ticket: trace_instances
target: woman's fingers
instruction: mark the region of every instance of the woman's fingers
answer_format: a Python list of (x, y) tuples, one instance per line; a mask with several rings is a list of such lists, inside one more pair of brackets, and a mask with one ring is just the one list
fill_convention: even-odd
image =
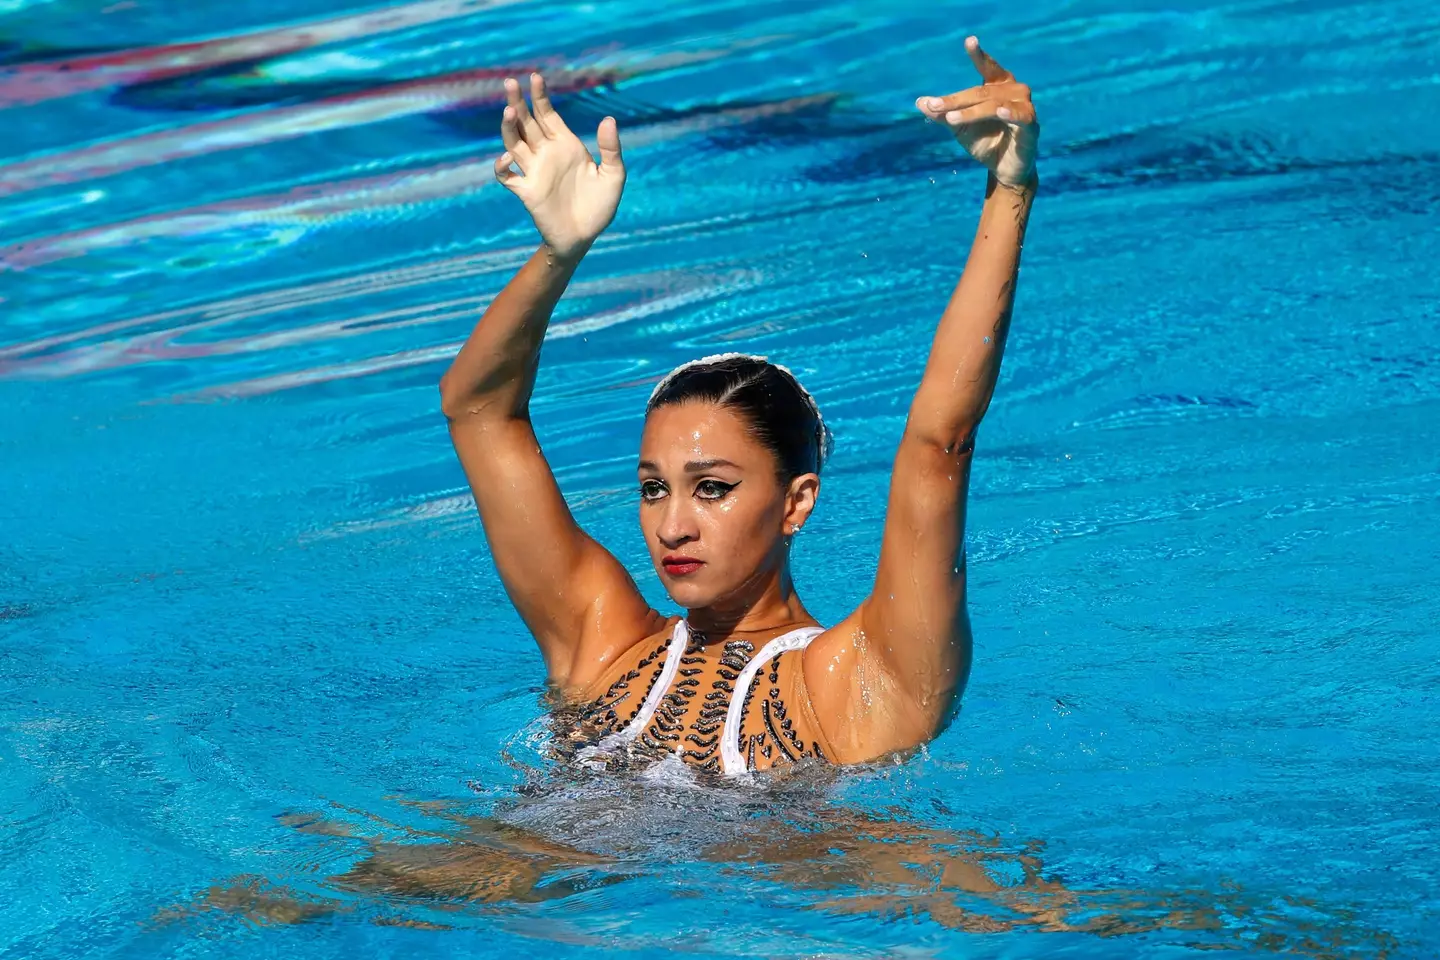
[(507, 78), (504, 82), (507, 100), (507, 109), (513, 109), (521, 137), (527, 142), (535, 146), (544, 135), (531, 113), (521, 92), (518, 81), (513, 78)]
[(945, 96), (922, 97), (917, 99), (917, 107), (930, 118), (938, 120), (949, 112), (974, 107), (988, 100), (1004, 103), (1014, 101), (1028, 101), (1031, 92), (1027, 85), (1012, 81), (974, 87)]
[(988, 100), (974, 106), (946, 113), (944, 118), (946, 122), (953, 126), (964, 126), (989, 121), (998, 121), (1017, 126), (1028, 126), (1035, 122), (1036, 116), (1033, 104), (1024, 100), (1003, 102), (996, 100)]
[(996, 114), (999, 119), (1016, 126), (1030, 126), (1036, 122), (1036, 114), (1033, 104), (1027, 100), (1018, 100), (1001, 104), (997, 110)]
[(972, 106), (991, 98), (994, 93), (982, 86), (978, 86), (945, 96), (920, 97), (917, 101), (917, 105), (922, 111), (933, 118), (938, 118), (947, 112)]
[(1005, 121), (1006, 117), (1002, 115), (1000, 111), (1008, 109), (1006, 105), (994, 100), (987, 100), (979, 104), (959, 110), (948, 111), (944, 116), (944, 120), (953, 127), (967, 126), (988, 121)]
[(518, 120), (520, 109), (524, 107), (524, 100), (520, 92), (518, 82), (513, 78), (507, 77), (503, 82), (508, 110), (513, 111)]
[(502, 140), (507, 151), (513, 151), (521, 143), (521, 139), (518, 127), (518, 121), (513, 107), (507, 105), (502, 112), (501, 132)]
[(516, 108), (507, 106), (504, 113), (500, 115), (500, 139), (505, 145), (505, 153), (509, 153), (523, 174), (526, 167), (526, 161), (530, 156), (530, 147), (520, 134), (520, 118), (516, 113)]
[(602, 121), (597, 131), (597, 144), (601, 157), (600, 169), (602, 173), (623, 176), (625, 172), (616, 119), (607, 115)]
[(514, 159), (511, 153), (506, 152), (496, 159), (494, 166), (496, 180), (504, 186), (513, 189), (513, 182), (524, 178), (511, 168)]
[(1013, 81), (1013, 75), (1002, 67), (980, 47), (978, 38), (971, 36), (965, 40), (965, 47), (974, 65), (984, 79), (986, 84), (993, 84)]
[(548, 96), (548, 90), (543, 76), (538, 72), (530, 74), (532, 113), (545, 137), (553, 138), (569, 131), (560, 115), (554, 109)]

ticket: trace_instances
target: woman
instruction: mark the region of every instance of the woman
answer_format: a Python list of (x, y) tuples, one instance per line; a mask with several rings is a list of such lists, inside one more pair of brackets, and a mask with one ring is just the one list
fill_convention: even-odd
[(537, 444), (527, 409), (547, 322), (582, 258), (614, 216), (626, 177), (616, 125), (609, 116), (599, 125), (599, 165), (550, 105), (542, 77), (532, 74), (529, 108), (515, 80), (508, 81), (496, 178), (522, 200), (540, 232), (543, 244), (489, 307), (441, 381), (442, 405), (504, 586), (541, 648), (552, 684), (579, 710), (578, 735), (592, 744), (582, 755), (595, 759), (670, 756), (731, 774), (814, 758), (846, 765), (921, 745), (942, 728), (971, 668), (971, 635), (966, 609), (963, 525), (975, 433), (993, 393), (1008, 329), (1023, 236), (1036, 186), (1034, 159), (1038, 128), (1028, 89), (987, 55), (972, 36), (965, 46), (984, 83), (959, 93), (916, 100), (925, 117), (948, 125), (964, 149), (991, 172), (976, 240), (940, 325), (897, 452), (876, 581), (868, 598), (837, 626), (819, 627), (793, 589), (788, 566), (789, 546), (815, 508), (829, 436), (814, 402), (787, 371), (758, 358), (732, 355), (687, 364), (662, 381), (648, 403), (638, 466), (641, 527), (661, 581), (686, 616), (669, 618), (650, 608), (621, 564), (576, 525)]

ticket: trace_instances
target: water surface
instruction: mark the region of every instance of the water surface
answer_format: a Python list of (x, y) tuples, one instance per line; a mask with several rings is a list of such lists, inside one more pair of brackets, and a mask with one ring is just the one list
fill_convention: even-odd
[[(327, 3), (7, 2), (0, 12), (0, 762), (0, 957), (231, 956), (1199, 957), (1220, 946), (1239, 956), (1429, 957), (1440, 951), (1437, 789), (1440, 350), (1440, 144), (1440, 19), (1432, 2), (1045, 2), (1004, 10), (973, 4), (419, 2), (387, 9)], [(448, 357), (536, 240), (519, 203), (491, 182), (500, 76), (540, 65), (553, 75), (576, 127), (618, 116), (631, 173), (622, 210), (556, 316), (537, 387), (536, 426), (578, 517), (666, 605), (635, 526), (633, 458), (649, 384), (681, 360), (725, 350), (761, 351), (794, 368), (817, 396), (839, 440), (818, 512), (797, 549), (801, 594), (825, 623), (854, 608), (875, 565), (889, 464), (932, 330), (965, 257), (984, 183), (911, 102), (974, 83), (960, 43), (971, 31), (1035, 90), (1043, 124), (1041, 176), (1005, 372), (977, 452), (969, 542), (976, 667), (957, 722), (924, 752), (896, 764), (772, 788), (702, 789), (663, 769), (641, 782), (578, 779), (547, 764), (540, 659), (502, 593), (439, 416), (436, 384)]]

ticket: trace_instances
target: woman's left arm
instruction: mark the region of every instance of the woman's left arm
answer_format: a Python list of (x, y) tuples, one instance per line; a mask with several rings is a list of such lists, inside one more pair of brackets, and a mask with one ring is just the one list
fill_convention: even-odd
[(1037, 183), (1033, 165), (1038, 128), (1029, 90), (991, 59), (971, 37), (965, 48), (984, 79), (983, 85), (943, 98), (921, 98), (916, 105), (929, 117), (949, 126), (962, 146), (991, 171), (979, 225), (965, 268), (938, 326), (921, 383), (913, 400), (894, 464), (878, 570), (873, 592), (852, 615), (817, 639), (804, 653), (804, 674), (812, 705), (839, 762), (859, 762), (919, 745), (939, 732), (968, 677), (971, 655), (963, 553), (965, 509), (976, 431), (991, 401), (1007, 339), (1023, 239)]

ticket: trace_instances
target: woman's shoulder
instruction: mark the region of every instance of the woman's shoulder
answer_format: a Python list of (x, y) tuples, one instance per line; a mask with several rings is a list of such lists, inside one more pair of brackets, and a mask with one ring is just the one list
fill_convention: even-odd
[(683, 619), (678, 616), (667, 616), (654, 610), (645, 632), (626, 641), (622, 638), (607, 645), (607, 650), (598, 655), (580, 677), (580, 682), (568, 685), (559, 691), (562, 701), (573, 704), (585, 703), (602, 696), (619, 682), (626, 682), (627, 674), (661, 661), (677, 624)]

